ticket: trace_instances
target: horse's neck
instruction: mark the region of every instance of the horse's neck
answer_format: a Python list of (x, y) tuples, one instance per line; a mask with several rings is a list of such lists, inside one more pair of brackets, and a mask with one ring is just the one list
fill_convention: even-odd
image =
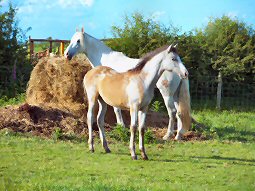
[(139, 59), (136, 59), (130, 58), (126, 56), (122, 53), (120, 52), (113, 51), (109, 54), (103, 54), (102, 59), (101, 57), (101, 62), (103, 66), (107, 66), (110, 67), (118, 72), (126, 72), (126, 71), (131, 69), (135, 67), (139, 61)]
[(145, 65), (141, 71), (139, 75), (140, 75), (143, 80), (143, 82), (147, 88), (154, 89), (156, 85), (156, 84), (160, 77), (163, 72), (163, 69), (162, 71), (160, 63), (162, 60), (162, 53), (159, 53), (150, 60)]
[(85, 41), (84, 43), (86, 47), (85, 52), (88, 58), (93, 66), (94, 67), (101, 65), (110, 67), (119, 72), (124, 72), (130, 69), (134, 68), (139, 61), (139, 59), (133, 59), (126, 56), (123, 53), (114, 51), (99, 40), (85, 33), (84, 37)]
[(101, 60), (103, 54), (108, 54), (113, 51), (112, 50), (102, 42), (99, 40), (91, 36), (86, 33), (84, 33), (84, 44), (86, 48), (85, 51), (85, 53), (93, 66), (94, 67), (102, 65)]

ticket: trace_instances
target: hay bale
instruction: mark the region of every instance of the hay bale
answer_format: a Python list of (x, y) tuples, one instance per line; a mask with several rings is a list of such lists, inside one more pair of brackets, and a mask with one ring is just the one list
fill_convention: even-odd
[(68, 61), (63, 57), (49, 57), (41, 59), (38, 63), (34, 68), (31, 74), (26, 93), (26, 102), (31, 105), (35, 105), (41, 107), (47, 107), (56, 108), (61, 110), (70, 112), (80, 117), (85, 114), (85, 111), (87, 106), (83, 88), (82, 83), (84, 76), (91, 68), (88, 60), (85, 55), (79, 55), (70, 61)]

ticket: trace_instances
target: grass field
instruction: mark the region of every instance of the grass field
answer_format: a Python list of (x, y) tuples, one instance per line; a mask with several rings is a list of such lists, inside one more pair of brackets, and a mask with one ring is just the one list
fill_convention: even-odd
[[(62, 140), (58, 134), (51, 139), (45, 139), (25, 134), (18, 134), (4, 130), (0, 131), (0, 190), (38, 190), (42, 191), (49, 190), (57, 191), (92, 190), (213, 190), (255, 190), (255, 121), (254, 112), (203, 110), (194, 110), (192, 115), (198, 121), (204, 125), (203, 129), (197, 129), (193, 126), (193, 130), (200, 131), (209, 139), (205, 141), (179, 142), (155, 140), (145, 146), (147, 150), (149, 161), (143, 161), (140, 156), (138, 161), (132, 161), (128, 149), (128, 141), (126, 135), (121, 132), (116, 131), (108, 132), (107, 136), (112, 153), (105, 154), (99, 142), (99, 137), (96, 138), (95, 154), (91, 154), (88, 150), (88, 145), (84, 139), (73, 139), (72, 141)], [(7, 101), (3, 98), (1, 106), (8, 104), (16, 104), (25, 97), (22, 95), (17, 99)], [(119, 135), (123, 141), (117, 141), (115, 133)]]
[(98, 142), (96, 145), (96, 151), (93, 155), (87, 151), (87, 144), (82, 142), (68, 142), (48, 140), (32, 137), (15, 136), (2, 133), (0, 139), (0, 190), (255, 190), (255, 147), (254, 143), (231, 142), (223, 142), (216, 140), (200, 142), (170, 142), (162, 144), (154, 144), (146, 145), (150, 161), (132, 161), (129, 156), (127, 143), (112, 142), (110, 146), (112, 150), (112, 154), (105, 154)]

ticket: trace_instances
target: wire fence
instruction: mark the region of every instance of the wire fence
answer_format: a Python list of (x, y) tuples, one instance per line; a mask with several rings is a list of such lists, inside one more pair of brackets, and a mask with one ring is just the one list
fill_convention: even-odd
[[(236, 108), (246, 108), (255, 109), (255, 83), (248, 84), (243, 82), (230, 81), (229, 79), (224, 79), (223, 77), (222, 82), (222, 88), (220, 94), (221, 96), (219, 101), (220, 101), (221, 108), (227, 109)], [(207, 76), (204, 80), (200, 79), (194, 79), (194, 78), (190, 80), (190, 90), (191, 100), (192, 106), (197, 107), (197, 106), (202, 107), (217, 107), (217, 93), (219, 81), (216, 76)]]
[[(247, 83), (231, 81), (223, 78), (222, 82), (221, 97), (220, 102), (221, 108), (226, 109), (236, 108), (255, 109), (255, 83), (247, 84)], [(191, 76), (190, 82), (191, 107), (195, 108), (216, 108), (217, 100), (217, 96), (218, 78), (215, 76), (208, 76), (202, 79), (192, 78)], [(26, 84), (22, 84), (18, 83), (2, 81), (0, 84), (0, 98), (4, 96), (11, 97), (10, 95), (16, 95), (25, 92), (26, 88)]]

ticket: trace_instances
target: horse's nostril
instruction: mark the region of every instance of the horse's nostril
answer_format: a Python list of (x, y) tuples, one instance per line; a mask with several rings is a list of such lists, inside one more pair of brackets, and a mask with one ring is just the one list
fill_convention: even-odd
[(68, 56), (69, 55), (67, 51), (66, 55)]

